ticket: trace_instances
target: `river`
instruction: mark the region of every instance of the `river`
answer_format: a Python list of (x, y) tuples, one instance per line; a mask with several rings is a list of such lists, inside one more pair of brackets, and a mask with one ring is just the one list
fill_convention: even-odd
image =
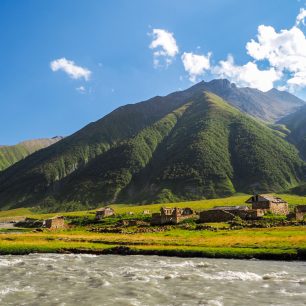
[(306, 305), (306, 262), (292, 262), (218, 259), (159, 257), (158, 256), (76, 255), (42, 254), (32, 254), (25, 256), (0, 256), (0, 305), (31, 305), (35, 306), (52, 305), (72, 305), (76, 306), (105, 305), (119, 306), (134, 305), (212, 305), (216, 306), (227, 305), (251, 306), (256, 305)]

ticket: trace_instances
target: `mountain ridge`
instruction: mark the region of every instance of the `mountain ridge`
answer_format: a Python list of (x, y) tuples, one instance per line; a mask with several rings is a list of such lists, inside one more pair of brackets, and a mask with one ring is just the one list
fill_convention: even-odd
[(217, 79), (209, 82), (202, 81), (194, 86), (211, 92), (216, 94), (241, 111), (248, 114), (265, 121), (273, 123), (279, 120), (283, 117), (298, 110), (301, 106), (305, 105), (305, 101), (285, 91), (280, 91), (274, 88), (266, 92), (263, 92), (257, 89), (246, 87), (242, 87), (240, 88), (226, 79)]

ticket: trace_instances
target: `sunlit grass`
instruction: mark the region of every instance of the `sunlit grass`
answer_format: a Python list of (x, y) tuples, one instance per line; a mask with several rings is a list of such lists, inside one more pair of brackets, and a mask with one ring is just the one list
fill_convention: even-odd
[[(149, 210), (152, 212), (158, 212), (162, 206), (173, 207), (184, 207), (188, 206), (196, 210), (203, 210), (211, 208), (215, 206), (226, 205), (243, 205), (246, 200), (248, 199), (249, 195), (241, 195), (225, 198), (216, 199), (193, 201), (181, 202), (173, 203), (153, 204), (143, 205), (115, 204), (109, 205), (114, 208), (117, 214), (125, 214), (131, 212), (135, 214), (140, 214), (145, 210)], [(34, 212), (29, 208), (20, 208), (16, 209), (4, 211), (0, 211), (0, 219), (6, 217), (13, 217), (20, 216), (36, 218), (41, 219), (52, 217), (56, 215), (61, 215), (69, 217), (73, 217), (92, 216), (95, 210), (87, 211), (64, 212), (62, 213), (53, 213), (43, 214)]]
[[(187, 207), (187, 206), (199, 211), (211, 208), (215, 206), (222, 206), (245, 205), (245, 201), (251, 196), (242, 194), (226, 198), (211, 199), (207, 200), (190, 201), (173, 203), (153, 204), (144, 205), (122, 204), (115, 204), (109, 205), (114, 208), (117, 214), (125, 214), (131, 212), (135, 214), (141, 214), (145, 210), (149, 210), (153, 213), (159, 211), (162, 206), (173, 207)], [(21, 208), (4, 211), (0, 211), (0, 222), (6, 219), (11, 219), (9, 218), (19, 216), (26, 217), (30, 217), (40, 219), (44, 219), (58, 215), (62, 215), (68, 217), (86, 217), (84, 216), (92, 217), (95, 211), (96, 210), (86, 211), (63, 212), (59, 213), (51, 213), (45, 214), (33, 212), (30, 208)], [(284, 194), (279, 195), (291, 205), (306, 204), (306, 197), (294, 195)]]
[(127, 234), (103, 233), (94, 233), (83, 230), (61, 231), (34, 233), (4, 234), (0, 234), (0, 253), (10, 253), (9, 250), (13, 253), (24, 252), (57, 252), (63, 250), (79, 249), (100, 250), (115, 246), (127, 246), (141, 250), (146, 250), (150, 249), (161, 250), (169, 249), (176, 250), (197, 250), (204, 251), (215, 249), (220, 251), (235, 253), (240, 254), (242, 249), (248, 249), (248, 254), (251, 254), (251, 250), (256, 253), (259, 249), (263, 252), (287, 252), (292, 253), (293, 250), (306, 249), (306, 228), (301, 226), (299, 227), (286, 227), (266, 229), (252, 229), (213, 231), (192, 231), (180, 229), (173, 229), (169, 231), (157, 233)]
[[(166, 251), (199, 252), (205, 256), (219, 256), (239, 258), (245, 256), (260, 255), (275, 254), (286, 254), (290, 256), (302, 250), (306, 250), (306, 227), (300, 226), (252, 229), (248, 228), (237, 230), (221, 229), (226, 228), (228, 224), (221, 223), (211, 225), (222, 230), (213, 231), (205, 230), (189, 230), (178, 228), (174, 228), (165, 232), (125, 234), (121, 233), (97, 233), (88, 231), (85, 227), (74, 227), (64, 230), (37, 232), (25, 232), (3, 231), (0, 236), (0, 254), (26, 254), (32, 252), (56, 252), (81, 250), (102, 251), (115, 246), (126, 246), (139, 251)], [(138, 205), (115, 204), (111, 205), (119, 216), (132, 211), (136, 217), (146, 209), (156, 213), (161, 206), (178, 207), (184, 207), (188, 206), (199, 211), (216, 206), (231, 205), (243, 205), (249, 195), (239, 195), (228, 198), (162, 204)], [(58, 213), (40, 214), (33, 212), (28, 207), (6, 211), (0, 211), (0, 222), (21, 217), (44, 219), (57, 215), (63, 215), (67, 217), (88, 217), (93, 218), (95, 210)], [(287, 195), (279, 195), (292, 205), (301, 204), (306, 204), (306, 197)]]

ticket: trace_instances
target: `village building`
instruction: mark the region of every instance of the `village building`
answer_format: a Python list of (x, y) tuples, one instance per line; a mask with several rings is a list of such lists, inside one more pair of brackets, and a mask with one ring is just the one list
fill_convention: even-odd
[(115, 210), (110, 207), (105, 207), (101, 208), (96, 211), (95, 220), (100, 220), (106, 217), (112, 216), (115, 215)]
[(248, 220), (255, 220), (260, 218), (264, 215), (264, 211), (260, 209), (249, 209), (249, 207), (245, 206), (217, 206), (213, 208), (212, 209), (200, 212), (200, 222), (202, 223), (219, 222), (226, 222), (231, 221), (236, 217), (240, 217), (241, 219)]
[(288, 203), (279, 197), (273, 196), (274, 195), (265, 194), (259, 195), (261, 194), (256, 194), (249, 198), (246, 202), (248, 204), (252, 204), (252, 209), (260, 209), (264, 211), (265, 213), (270, 212), (274, 214), (284, 215), (288, 215), (289, 213), (289, 208)]
[(143, 213), (143, 215), (150, 215), (151, 214), (150, 210), (144, 210)]
[(295, 208), (295, 212), (294, 210), (295, 215), (295, 219), (298, 221), (303, 221), (306, 216), (306, 205), (297, 205)]
[(180, 208), (174, 207), (176, 208), (169, 208), (163, 207), (160, 209), (160, 213), (156, 213), (152, 214), (151, 225), (156, 225), (173, 224), (177, 224), (182, 221), (186, 219), (195, 217), (196, 215), (194, 211), (190, 208)]
[(63, 216), (57, 216), (52, 218), (44, 220), (43, 225), (43, 227), (50, 229), (63, 229), (67, 227)]

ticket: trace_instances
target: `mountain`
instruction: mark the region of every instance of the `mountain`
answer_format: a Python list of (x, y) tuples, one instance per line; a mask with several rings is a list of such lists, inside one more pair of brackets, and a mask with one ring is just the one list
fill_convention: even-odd
[(56, 137), (50, 138), (37, 139), (24, 141), (12, 146), (0, 146), (0, 171), (4, 170), (15, 163), (40, 149), (45, 148), (55, 143), (64, 137), (57, 136)]
[(285, 141), (279, 133), (262, 122), (242, 112), (205, 88), (208, 83), (202, 82), (184, 91), (176, 92), (164, 97), (155, 97), (147, 101), (121, 107), (96, 122), (91, 123), (71, 136), (67, 137), (47, 148), (36, 152), (0, 173), (0, 207), (7, 208), (38, 205), (50, 208), (69, 209), (73, 203), (94, 207), (102, 203), (119, 202), (159, 202), (217, 197), (230, 195), (236, 192), (271, 191), (281, 191), (297, 185), (304, 178), (305, 166), (294, 146)]
[(278, 123), (285, 126), (289, 131), (287, 138), (288, 141), (292, 143), (297, 147), (300, 152), (300, 154), (305, 161), (306, 159), (306, 106), (302, 107), (297, 111), (281, 119)]
[(243, 112), (265, 121), (274, 122), (287, 115), (294, 112), (302, 106), (305, 105), (306, 102), (285, 91), (280, 91), (274, 88), (269, 91), (265, 92), (255, 89), (247, 87), (245, 88), (239, 88), (234, 84), (225, 79), (221, 80), (214, 80), (210, 82), (202, 82), (199, 84), (202, 90), (206, 90), (216, 94)]

